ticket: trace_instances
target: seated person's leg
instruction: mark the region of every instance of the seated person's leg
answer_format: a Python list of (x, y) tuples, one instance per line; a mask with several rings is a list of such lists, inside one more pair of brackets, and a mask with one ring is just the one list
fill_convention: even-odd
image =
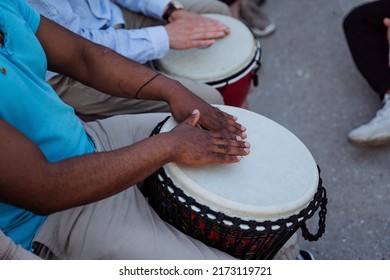
[[(77, 207), (50, 215), (41, 228), (34, 241), (35, 246), (46, 248), (45, 257), (65, 259), (232, 259), (229, 255), (206, 246), (202, 243), (183, 234), (161, 220), (149, 205), (137, 187), (133, 187), (109, 198), (85, 206)], [(143, 114), (132, 116), (118, 116), (86, 124), (86, 131), (93, 139), (99, 151), (114, 149), (131, 144), (147, 137), (159, 122), (163, 120), (166, 114)], [(47, 255), (48, 248), (52, 255)]]
[[(148, 204), (143, 196), (135, 186), (117, 195), (90, 205), (56, 213), (49, 216), (36, 240), (47, 245), (57, 257), (63, 259), (188, 259), (232, 259), (229, 255), (206, 246), (202, 243), (185, 235), (161, 220)], [(50, 239), (46, 237), (52, 235)]]

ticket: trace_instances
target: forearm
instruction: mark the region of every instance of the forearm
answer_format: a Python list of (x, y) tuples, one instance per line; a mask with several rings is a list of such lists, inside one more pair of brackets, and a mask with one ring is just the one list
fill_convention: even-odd
[[(126, 98), (134, 98), (135, 94), (156, 72), (149, 68), (126, 58), (107, 48), (89, 41), (42, 17), (42, 20), (38, 30), (37, 35), (45, 51), (48, 60), (49, 70), (63, 74), (108, 94)], [(149, 85), (142, 90), (142, 99), (159, 100), (168, 102), (171, 97), (169, 94), (174, 88), (175, 91), (179, 90), (182, 95), (191, 94), (188, 90), (177, 82), (164, 76), (160, 76)]]
[(190, 166), (204, 166), (208, 164), (228, 164), (237, 162), (244, 156), (249, 154), (249, 144), (244, 142), (238, 137), (226, 137), (225, 133), (213, 132), (197, 128), (200, 116), (199, 111), (194, 110), (193, 114), (169, 132), (159, 134), (118, 150), (88, 154), (75, 157), (54, 163), (48, 162), (38, 147), (29, 139), (6, 122), (0, 120), (0, 175), (0, 201), (6, 203), (29, 210), (38, 214), (45, 215), (58, 211), (94, 202), (108, 197), (120, 192), (144, 179), (168, 162), (173, 162)]
[[(40, 197), (30, 201), (35, 204), (34, 208), (46, 207), (39, 211), (49, 213), (89, 203), (112, 196), (141, 181), (157, 170), (161, 166), (167, 162), (170, 155), (169, 148), (157, 148), (155, 144), (166, 136), (160, 135), (154, 139), (151, 138), (134, 145), (118, 150), (110, 152), (96, 153), (74, 158), (57, 163), (48, 163), (44, 165), (47, 167), (42, 169), (41, 178), (37, 183), (40, 187), (42, 191)], [(62, 199), (52, 201), (54, 197)]]
[[(55, 163), (48, 162), (38, 148), (26, 138), (5, 123), (5, 133), (1, 134), (3, 138), (0, 144), (0, 149), (3, 155), (0, 159), (0, 170), (2, 175), (0, 179), (0, 201), (24, 208), (39, 214), (45, 215), (58, 211), (100, 200), (120, 192), (144, 179), (172, 158), (172, 151), (168, 134), (160, 134), (152, 138), (147, 139), (131, 146), (110, 152), (95, 153), (72, 158)], [(20, 170), (24, 172), (20, 177)]]
[[(74, 78), (94, 88), (111, 95), (128, 98), (135, 98), (135, 93), (154, 76), (157, 74), (154, 70), (123, 57), (114, 52), (96, 45), (90, 47), (84, 52), (83, 63), (85, 66), (85, 75), (78, 76)], [(181, 86), (175, 81), (164, 76), (160, 76), (141, 90), (143, 92), (137, 96), (141, 99), (168, 101), (168, 97), (169, 89), (174, 88), (188, 92), (188, 90)]]

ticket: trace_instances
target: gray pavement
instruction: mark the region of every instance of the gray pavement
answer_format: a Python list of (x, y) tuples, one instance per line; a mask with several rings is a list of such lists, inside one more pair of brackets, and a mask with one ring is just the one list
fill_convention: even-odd
[[(390, 259), (390, 173), (388, 172), (390, 160), (390, 147), (367, 149), (356, 148), (347, 143), (347, 133), (353, 128), (371, 119), (375, 113), (381, 106), (380, 100), (362, 77), (355, 67), (346, 44), (342, 28), (342, 18), (352, 7), (365, 1), (357, 0), (268, 0), (264, 6), (264, 11), (275, 19), (277, 30), (272, 36), (260, 40), (263, 52), (259, 87), (253, 89), (249, 97), (250, 109), (279, 123), (298, 136), (311, 152), (321, 169), (321, 177), (327, 190), (329, 199), (326, 231), (323, 237), (315, 243), (299, 239), (300, 247), (309, 250), (319, 259), (330, 260), (369, 260)], [(317, 221), (313, 218), (309, 223), (310, 228), (316, 229)]]

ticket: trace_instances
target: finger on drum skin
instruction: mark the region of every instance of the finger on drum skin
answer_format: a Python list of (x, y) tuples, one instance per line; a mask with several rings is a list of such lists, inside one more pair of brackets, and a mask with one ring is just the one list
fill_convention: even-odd
[(192, 40), (202, 39), (221, 38), (226, 36), (227, 34), (225, 31), (214, 28), (202, 27), (204, 28), (199, 27), (190, 35)]
[(234, 120), (235, 122), (238, 119), (237, 116), (232, 115), (219, 109), (215, 107), (212, 108), (218, 113), (216, 114), (220, 115), (222, 117)]
[[(229, 131), (226, 132), (228, 133), (223, 132), (219, 132), (217, 133), (211, 134), (211, 137), (215, 138), (214, 141), (221, 141), (232, 140), (232, 142), (230, 143), (236, 142), (234, 143), (239, 143), (244, 147), (250, 148), (250, 143), (249, 143), (243, 140), (245, 139), (239, 135), (232, 133)], [(247, 136), (245, 135), (244, 135), (245, 137)]]
[(212, 142), (215, 144), (220, 145), (227, 145), (236, 147), (249, 148), (250, 148), (251, 144), (245, 141), (239, 136), (233, 135), (222, 135), (218, 133), (215, 134), (210, 134)]
[(236, 130), (238, 130), (241, 135), (244, 136), (244, 140), (246, 137), (246, 133), (245, 133), (247, 129), (247, 128), (236, 121), (231, 124)]
[(227, 122), (232, 125), (234, 126), (238, 126), (241, 128), (239, 129), (244, 129), (243, 131), (247, 130), (242, 125), (237, 123), (238, 118), (235, 116), (231, 115), (216, 108), (215, 108), (217, 116), (217, 117), (222, 119), (225, 120), (227, 119)]
[(215, 40), (196, 40), (192, 45), (193, 48), (198, 48), (207, 47), (213, 45), (215, 42)]
[(246, 131), (246, 127), (237, 122), (238, 121), (238, 117), (228, 114), (224, 112), (223, 111), (224, 116), (229, 119), (230, 122), (229, 123), (234, 126), (238, 128), (243, 132)]
[(236, 119), (230, 121), (231, 124), (239, 129), (243, 132), (245, 132), (247, 130), (245, 126), (244, 126), (238, 122), (238, 118), (234, 118)]
[(210, 136), (216, 139), (227, 140), (227, 139), (239, 141), (242, 141), (242, 139), (241, 137), (234, 134), (230, 132), (226, 132), (222, 131), (220, 132), (209, 132)]
[(226, 128), (229, 132), (236, 136), (238, 136), (242, 138), (242, 139), (246, 139), (247, 138), (247, 134), (241, 129), (234, 126), (231, 126)]
[(224, 164), (236, 163), (242, 160), (241, 156), (237, 156), (233, 155), (234, 156), (228, 155), (227, 155), (216, 153), (215, 155), (221, 164), (226, 163)]
[(236, 121), (231, 121), (227, 123), (231, 124), (230, 125), (237, 129), (241, 132), (245, 132), (247, 130), (246, 127)]
[(249, 149), (247, 148), (243, 148), (235, 147), (224, 145), (220, 145), (215, 147), (217, 147), (217, 148), (215, 152), (218, 153), (225, 154), (223, 155), (239, 156), (241, 157), (249, 155)]
[(246, 133), (234, 126), (228, 125), (226, 125), (221, 128), (221, 127), (217, 130), (210, 130), (208, 131), (213, 131), (219, 133), (221, 139), (222, 138), (229, 139), (238, 140), (237, 137), (241, 137), (239, 141), (244, 139), (247, 137)]
[(205, 39), (218, 39), (222, 38), (226, 36), (226, 33), (222, 31), (209, 31), (207, 32), (203, 32), (196, 35), (194, 39), (204, 40)]

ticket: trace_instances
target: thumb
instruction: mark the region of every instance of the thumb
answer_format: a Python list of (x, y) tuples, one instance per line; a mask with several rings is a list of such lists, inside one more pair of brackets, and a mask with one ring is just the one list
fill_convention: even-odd
[(195, 109), (192, 113), (185, 121), (186, 124), (187, 122), (187, 124), (195, 127), (197, 124), (200, 118), (200, 113), (198, 109)]

